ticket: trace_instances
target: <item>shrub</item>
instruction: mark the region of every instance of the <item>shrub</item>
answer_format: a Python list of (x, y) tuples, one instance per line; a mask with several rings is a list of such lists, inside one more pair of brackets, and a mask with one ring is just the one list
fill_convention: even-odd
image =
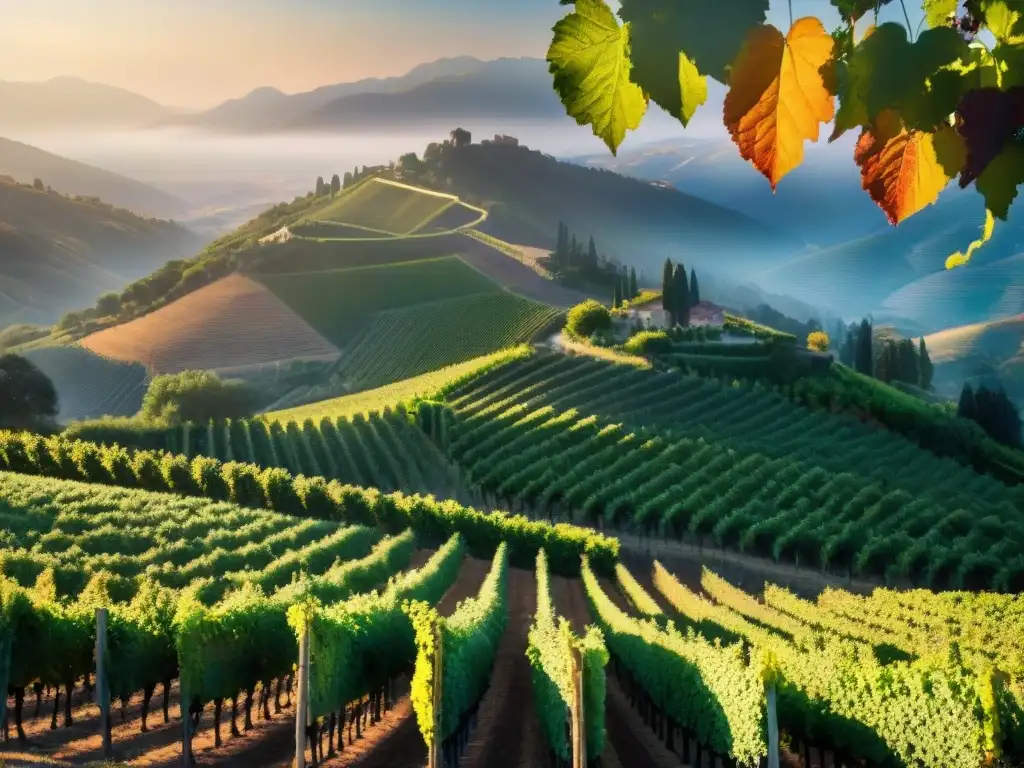
[(192, 473), (192, 468), (187, 457), (180, 455), (165, 454), (161, 461), (161, 473), (165, 481), (168, 490), (184, 495), (199, 495), (200, 488)]
[(591, 299), (573, 307), (568, 313), (565, 330), (570, 337), (577, 339), (588, 339), (595, 334), (610, 333), (612, 326), (612, 317), (608, 308), (595, 300)]
[(267, 500), (262, 481), (261, 473), (252, 465), (235, 462), (222, 464), (222, 476), (228, 488), (230, 501), (243, 506), (262, 508), (267, 506)]
[(137, 483), (137, 478), (133, 468), (132, 459), (127, 450), (119, 445), (101, 447), (100, 460), (107, 476), (105, 480), (115, 485), (126, 487), (134, 487)]
[(106, 471), (101, 459), (101, 448), (95, 444), (83, 442), (75, 442), (73, 446), (71, 455), (72, 461), (77, 469), (79, 478), (87, 482), (102, 482)]
[(211, 499), (225, 501), (229, 499), (230, 493), (227, 482), (222, 475), (220, 462), (215, 459), (203, 456), (198, 456), (191, 462), (191, 475), (201, 495)]
[(139, 451), (132, 456), (131, 467), (135, 475), (138, 487), (151, 491), (163, 491), (167, 489), (167, 483), (162, 473), (160, 463), (157, 455), (147, 451)]
[(655, 331), (645, 330), (634, 335), (624, 344), (624, 350), (630, 354), (646, 356), (650, 356), (669, 353), (672, 349), (672, 343), (665, 331)]
[(824, 331), (816, 331), (809, 334), (807, 338), (807, 348), (814, 351), (821, 352), (826, 352), (830, 345), (830, 338)]
[(180, 373), (160, 375), (152, 380), (143, 401), (140, 417), (148, 421), (172, 424), (188, 422), (205, 424), (212, 420), (239, 419), (252, 415), (259, 406), (259, 394), (243, 382), (230, 380), (221, 380), (216, 374), (206, 371), (185, 371)]
[(271, 509), (293, 515), (299, 515), (304, 514), (304, 507), (301, 499), (295, 488), (292, 476), (282, 468), (268, 468), (261, 473), (261, 481), (268, 505)]

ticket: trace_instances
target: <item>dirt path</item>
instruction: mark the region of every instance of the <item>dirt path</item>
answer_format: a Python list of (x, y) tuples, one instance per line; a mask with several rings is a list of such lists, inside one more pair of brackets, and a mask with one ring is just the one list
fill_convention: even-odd
[(460, 762), (460, 768), (518, 768), (522, 765), (532, 768), (546, 768), (549, 764), (547, 751), (534, 708), (530, 666), (526, 653), (528, 631), (536, 605), (536, 584), (533, 572), (514, 568), (508, 572), (508, 625), (499, 647), (489, 686), (480, 704), (476, 727)]
[[(680, 759), (666, 748), (644, 724), (638, 714), (633, 710), (609, 669), (607, 680), (605, 719), (607, 742), (602, 759), (604, 766), (627, 765), (631, 768), (679, 768), (684, 765)], [(580, 633), (593, 621), (587, 605), (582, 582), (578, 579), (571, 579), (554, 576), (552, 580), (552, 592), (556, 612), (570, 621), (575, 632)], [(623, 598), (613, 583), (602, 578), (602, 586), (611, 599), (624, 610), (628, 609)]]

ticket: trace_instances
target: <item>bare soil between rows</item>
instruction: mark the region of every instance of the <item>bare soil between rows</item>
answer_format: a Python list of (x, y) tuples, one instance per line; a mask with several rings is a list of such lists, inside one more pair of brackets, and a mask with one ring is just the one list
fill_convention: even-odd
[[(0, 753), (6, 767), (55, 766), (77, 768), (102, 759), (99, 707), (89, 700), (81, 685), (74, 691), (73, 726), (63, 727), (63, 696), (56, 731), (50, 728), (53, 699), (44, 697), (39, 715), (35, 718), (35, 696), (26, 694), (24, 727), (29, 744), (19, 745), (11, 721), (11, 740), (3, 744)], [(213, 704), (208, 704), (192, 743), (197, 765), (221, 768), (290, 768), (295, 752), (293, 710), (282, 695), (282, 712), (274, 714), (271, 694), (271, 719), (264, 721), (255, 703), (253, 707), (253, 729), (238, 736), (230, 736), (230, 703), (226, 701), (221, 725), (223, 745), (214, 749)], [(141, 733), (142, 694), (135, 695), (124, 709), (124, 721), (117, 703), (111, 710), (114, 759), (149, 768), (178, 768), (181, 764), (182, 726), (177, 682), (173, 683), (169, 699), (170, 723), (163, 723), (161, 688), (152, 698), (147, 733)], [(356, 765), (421, 767), (426, 761), (426, 752), (408, 697), (403, 695), (378, 723), (364, 729), (362, 738), (346, 745), (338, 755), (320, 764), (327, 768), (343, 768)], [(437, 605), (443, 615), (449, 615), (461, 601), (476, 594), (490, 567), (490, 562), (466, 557), (456, 582)], [(417, 550), (409, 568), (419, 567), (430, 557), (430, 551)], [(408, 678), (397, 681), (399, 693), (407, 692)], [(238, 724), (242, 730), (243, 714), (240, 700)]]

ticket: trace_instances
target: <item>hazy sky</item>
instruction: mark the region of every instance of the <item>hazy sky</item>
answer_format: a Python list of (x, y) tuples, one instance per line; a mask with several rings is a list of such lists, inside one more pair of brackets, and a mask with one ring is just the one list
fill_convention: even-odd
[[(550, 36), (550, 27), (567, 9), (554, 0), (0, 0), (0, 80), (45, 80), (60, 75), (72, 75), (133, 90), (166, 104), (203, 108), (267, 85), (290, 93), (365, 77), (398, 75), (423, 62), (447, 56), (474, 55), (484, 59), (505, 56), (544, 56)], [(817, 14), (831, 27), (839, 22), (828, 0), (792, 0), (794, 15)], [(786, 1), (772, 0), (771, 21), (782, 27), (789, 25)], [(884, 17), (903, 19), (897, 2), (886, 8)], [(921, 17), (916, 0), (908, 0), (913, 24)]]

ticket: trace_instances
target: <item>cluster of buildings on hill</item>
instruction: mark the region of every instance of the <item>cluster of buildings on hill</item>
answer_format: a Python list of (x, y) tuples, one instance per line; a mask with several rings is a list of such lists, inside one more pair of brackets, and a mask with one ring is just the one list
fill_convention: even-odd
[[(671, 325), (672, 320), (669, 312), (662, 308), (660, 298), (650, 302), (630, 308), (627, 312), (630, 319), (637, 320), (647, 328), (656, 329), (668, 329)], [(689, 309), (689, 325), (693, 327), (722, 327), (725, 323), (725, 309), (708, 301), (701, 301)]]

